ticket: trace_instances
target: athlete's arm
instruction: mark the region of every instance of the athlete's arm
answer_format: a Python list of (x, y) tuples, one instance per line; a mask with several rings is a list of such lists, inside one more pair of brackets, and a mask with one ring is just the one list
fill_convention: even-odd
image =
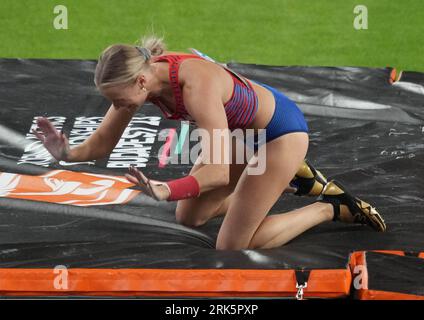
[(99, 127), (81, 144), (75, 147), (71, 148), (65, 135), (57, 130), (47, 118), (38, 118), (37, 123), (38, 127), (41, 132), (33, 131), (37, 138), (42, 141), (45, 147), (53, 156), (57, 160), (64, 160), (70, 162), (76, 162), (94, 160), (103, 158), (110, 154), (116, 145), (135, 112), (137, 109), (115, 108), (112, 104)]
[(81, 144), (71, 149), (68, 155), (68, 161), (75, 162), (101, 159), (107, 156), (111, 153), (121, 137), (125, 129), (131, 120), (137, 109), (117, 108), (112, 103), (103, 120), (97, 129)]
[[(225, 145), (225, 141), (229, 142), (229, 135), (227, 119), (222, 101), (221, 88), (217, 77), (213, 77), (204, 66), (196, 67), (196, 71), (187, 68), (179, 75), (184, 76), (183, 97), (184, 103), (188, 112), (194, 119), (199, 129), (203, 129), (208, 138), (201, 139), (202, 155), (202, 159), (209, 159), (210, 164), (207, 164), (192, 174), (199, 183), (200, 192), (208, 191), (229, 184), (229, 163), (224, 163), (224, 155), (229, 153), (231, 149)], [(218, 160), (216, 164), (214, 159)]]

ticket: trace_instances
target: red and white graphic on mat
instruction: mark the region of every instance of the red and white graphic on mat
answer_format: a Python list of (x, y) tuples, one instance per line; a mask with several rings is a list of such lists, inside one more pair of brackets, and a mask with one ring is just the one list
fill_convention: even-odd
[(61, 204), (67, 204), (79, 206), (107, 205), (112, 204), (122, 204), (128, 202), (136, 196), (140, 191), (129, 189), (133, 184), (129, 183), (125, 177), (103, 175), (62, 170), (56, 170), (40, 176), (22, 175), (20, 174), (0, 172), (0, 197), (49, 202)]

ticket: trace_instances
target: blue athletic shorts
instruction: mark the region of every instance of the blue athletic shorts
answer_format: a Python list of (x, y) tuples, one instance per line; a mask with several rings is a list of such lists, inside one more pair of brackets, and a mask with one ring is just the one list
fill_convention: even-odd
[(302, 112), (297, 105), (282, 93), (272, 87), (254, 80), (258, 84), (268, 89), (273, 93), (275, 100), (275, 108), (274, 113), (270, 121), (267, 125), (265, 135), (259, 135), (259, 138), (255, 137), (254, 146), (255, 152), (264, 142), (262, 137), (266, 136), (265, 141), (269, 142), (285, 134), (293, 132), (304, 132), (308, 133), (309, 131), (306, 121)]

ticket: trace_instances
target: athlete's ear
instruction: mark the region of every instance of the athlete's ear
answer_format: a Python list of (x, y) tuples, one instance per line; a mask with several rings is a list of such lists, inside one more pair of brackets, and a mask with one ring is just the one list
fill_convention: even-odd
[(136, 82), (136, 83), (141, 90), (144, 86), (145, 87), (146, 80), (144, 75), (142, 74), (141, 74), (137, 77)]

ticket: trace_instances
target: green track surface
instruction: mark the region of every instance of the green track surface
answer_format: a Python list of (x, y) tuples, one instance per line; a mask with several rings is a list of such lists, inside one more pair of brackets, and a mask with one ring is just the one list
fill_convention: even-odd
[[(0, 57), (39, 58), (57, 58), (96, 59), (101, 51), (111, 43), (133, 43), (143, 34), (153, 29), (157, 33), (165, 36), (169, 50), (185, 50), (190, 47), (194, 47), (221, 61), (228, 62), (232, 61), (272, 65), (303, 65), (393, 67), (405, 70), (424, 71), (424, 0), (265, 0), (261, 1), (219, 0), (164, 0), (158, 1), (132, 0), (0, 0)], [(354, 30), (354, 7), (359, 4), (366, 5), (368, 9), (368, 30)], [(68, 8), (68, 30), (56, 30), (53, 26), (54, 15), (53, 8), (60, 4)]]

